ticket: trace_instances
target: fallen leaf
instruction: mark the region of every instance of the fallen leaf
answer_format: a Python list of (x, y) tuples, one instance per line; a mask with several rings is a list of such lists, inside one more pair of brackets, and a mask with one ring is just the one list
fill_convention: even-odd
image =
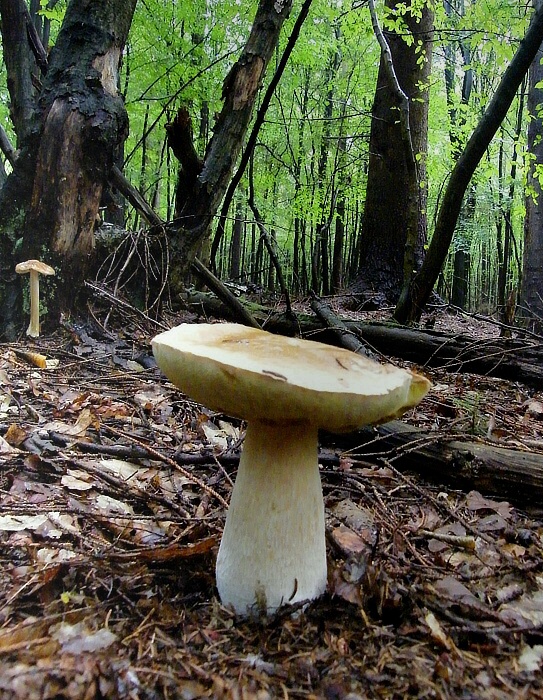
[(14, 447), (7, 442), (4, 438), (0, 436), (0, 454), (7, 455), (12, 455), (19, 454), (22, 452), (18, 448)]
[(524, 407), (527, 415), (539, 420), (543, 420), (543, 403), (535, 399), (531, 399), (523, 404), (523, 409)]
[(93, 488), (93, 484), (87, 480), (89, 477), (87, 473), (79, 470), (72, 470), (68, 469), (66, 474), (61, 477), (61, 484), (70, 490), (79, 491), (86, 491)]
[(134, 515), (134, 510), (130, 505), (111, 497), (103, 494), (99, 494), (96, 499), (96, 503), (98, 507), (103, 514), (113, 514)]
[(433, 640), (448, 651), (452, 651), (456, 648), (454, 643), (450, 637), (446, 635), (434, 614), (430, 611), (425, 615), (424, 620), (430, 631)]
[(88, 408), (86, 408), (81, 411), (74, 425), (70, 425), (60, 421), (55, 421), (48, 423), (42, 427), (42, 430), (56, 432), (65, 435), (76, 436), (80, 437), (84, 436), (88, 427), (97, 423), (96, 419)]
[(5, 439), (11, 446), (15, 447), (19, 447), (24, 441), (28, 437), (28, 432), (16, 424), (11, 422), (5, 435)]
[(512, 602), (502, 605), (499, 610), (499, 614), (502, 619), (508, 623), (520, 626), (528, 624), (536, 626), (543, 625), (543, 576), (537, 576), (536, 581), (538, 588), (534, 591), (529, 592)]
[(134, 463), (119, 459), (100, 459), (99, 464), (104, 468), (118, 478), (123, 481), (129, 482), (134, 485), (140, 488), (144, 488), (145, 482), (138, 478), (138, 475), (142, 474), (148, 470), (132, 464)]
[(51, 633), (52, 638), (59, 642), (62, 648), (63, 652), (70, 654), (80, 654), (84, 652), (95, 652), (109, 647), (117, 640), (117, 636), (108, 629), (104, 628), (95, 631), (91, 631), (84, 622), (79, 622), (74, 625), (64, 622), (53, 628)]
[(535, 645), (532, 647), (527, 645), (523, 647), (518, 662), (522, 671), (535, 672), (542, 668), (543, 668), (543, 645)]
[(466, 495), (466, 507), (470, 510), (476, 511), (481, 510), (490, 510), (494, 511), (506, 519), (511, 518), (511, 506), (507, 501), (500, 502), (485, 498), (478, 491), (472, 491)]
[(35, 556), (37, 562), (41, 564), (47, 565), (64, 563), (76, 559), (78, 555), (73, 551), (63, 548), (55, 548), (43, 547), (38, 549)]
[(366, 541), (359, 535), (343, 524), (331, 531), (331, 537), (336, 545), (346, 557), (359, 556), (365, 553), (369, 554), (371, 551), (371, 544)]
[(35, 530), (47, 521), (47, 517), (46, 513), (41, 515), (4, 515), (0, 516), (0, 531), (7, 531), (16, 532), (24, 530)]

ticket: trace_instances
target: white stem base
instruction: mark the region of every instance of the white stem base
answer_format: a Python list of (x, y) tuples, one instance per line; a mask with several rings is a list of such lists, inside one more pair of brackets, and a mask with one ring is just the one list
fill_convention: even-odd
[(233, 607), (238, 614), (272, 612), (282, 605), (316, 598), (325, 591), (327, 579), (324, 508), (317, 456), (317, 429), (306, 424), (290, 426), (265, 424), (253, 422), (248, 425), (242, 455), (216, 564), (217, 587), (223, 604)]

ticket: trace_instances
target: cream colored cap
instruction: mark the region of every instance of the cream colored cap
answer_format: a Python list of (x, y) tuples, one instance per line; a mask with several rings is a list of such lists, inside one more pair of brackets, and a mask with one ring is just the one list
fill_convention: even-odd
[(152, 342), (153, 352), (159, 366), (172, 383), (193, 399), (213, 410), (248, 420), (257, 420), (276, 424), (298, 422), (309, 423), (336, 432), (348, 432), (362, 426), (392, 419), (419, 403), (430, 388), (430, 383), (424, 376), (387, 364), (383, 365), (347, 350), (312, 341), (284, 337), (236, 324), (183, 324), (156, 336)]
[(48, 275), (55, 275), (55, 270), (48, 265), (38, 260), (32, 259), (27, 261), (17, 264), (15, 268), (15, 272), (19, 274), (23, 274), (35, 271), (41, 274)]

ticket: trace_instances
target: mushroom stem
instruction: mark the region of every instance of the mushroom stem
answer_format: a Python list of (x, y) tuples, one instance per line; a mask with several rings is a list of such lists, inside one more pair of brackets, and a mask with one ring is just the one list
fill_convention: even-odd
[(39, 337), (40, 331), (40, 327), (39, 314), (40, 310), (39, 291), (39, 272), (35, 270), (30, 270), (30, 322), (27, 331), (27, 335), (31, 337)]
[(222, 602), (241, 614), (272, 612), (282, 605), (316, 598), (325, 591), (327, 579), (324, 510), (317, 456), (318, 450), (317, 428), (306, 423), (279, 425), (254, 421), (248, 424), (241, 459), (218, 555), (216, 569), (217, 585)]

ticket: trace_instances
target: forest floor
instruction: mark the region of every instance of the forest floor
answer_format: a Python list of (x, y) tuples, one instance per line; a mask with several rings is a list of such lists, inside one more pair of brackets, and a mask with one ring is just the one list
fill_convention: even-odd
[[(397, 471), (392, 454), (373, 462), (342, 454), (337, 465), (321, 468), (327, 520), (329, 583), (326, 596), (303, 608), (287, 609), (266, 619), (241, 620), (219, 604), (214, 582), (214, 563), (236, 467), (241, 424), (213, 414), (180, 395), (149, 361), (150, 338), (162, 328), (128, 309), (107, 311), (97, 307), (93, 326), (58, 330), (37, 340), (0, 345), (0, 699), (34, 698), (179, 699), (324, 698), (334, 700), (373, 698), (543, 698), (543, 524), (539, 517), (477, 492), (456, 492)], [(422, 404), (403, 419), (438, 434), (453, 427), (477, 440), (494, 439), (521, 449), (543, 451), (543, 397), (520, 384), (423, 368), (434, 387)], [(435, 327), (482, 337), (497, 333), (497, 326), (440, 312)], [(189, 314), (168, 318), (169, 325), (196, 318)]]

